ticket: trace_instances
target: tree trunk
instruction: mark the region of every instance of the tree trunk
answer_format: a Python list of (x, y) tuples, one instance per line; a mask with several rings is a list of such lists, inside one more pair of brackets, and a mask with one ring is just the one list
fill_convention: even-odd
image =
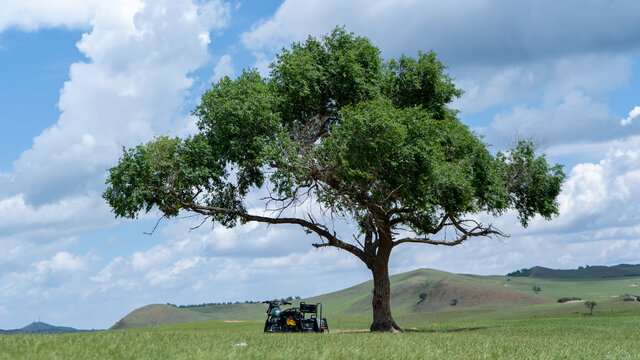
[(371, 269), (373, 275), (374, 289), (372, 301), (373, 313), (373, 322), (370, 328), (371, 331), (384, 332), (405, 332), (395, 322), (391, 315), (390, 302), (390, 284), (388, 272), (388, 256), (387, 259), (379, 262), (380, 259), (376, 259), (376, 265)]

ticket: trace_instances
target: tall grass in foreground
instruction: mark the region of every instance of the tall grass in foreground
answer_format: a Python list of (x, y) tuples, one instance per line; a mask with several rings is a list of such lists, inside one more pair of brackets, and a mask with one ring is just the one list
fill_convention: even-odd
[(577, 314), (509, 320), (492, 320), (469, 322), (445, 322), (420, 326), (404, 334), (339, 333), (319, 334), (262, 334), (262, 322), (227, 323), (216, 321), (139, 329), (56, 335), (24, 335), (0, 336), (0, 359), (389, 359), (640, 359), (640, 315), (637, 311), (595, 312), (593, 316)]

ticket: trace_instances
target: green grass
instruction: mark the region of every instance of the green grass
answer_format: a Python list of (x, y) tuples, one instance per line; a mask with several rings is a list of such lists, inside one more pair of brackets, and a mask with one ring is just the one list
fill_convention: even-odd
[[(592, 316), (587, 315), (584, 305), (558, 315), (520, 316), (516, 311), (501, 315), (491, 310), (470, 310), (443, 312), (435, 314), (421, 314), (417, 317), (401, 316), (398, 321), (409, 330), (403, 334), (339, 333), (335, 331), (327, 334), (262, 334), (262, 322), (250, 321), (235, 323), (213, 321), (101, 332), (53, 335), (20, 335), (0, 336), (0, 359), (416, 359), (640, 359), (640, 336), (637, 331), (640, 320), (640, 308), (610, 300), (597, 306)], [(342, 319), (341, 323), (366, 324), (366, 317)], [(335, 330), (336, 318), (329, 322)], [(247, 346), (233, 346), (243, 343)]]

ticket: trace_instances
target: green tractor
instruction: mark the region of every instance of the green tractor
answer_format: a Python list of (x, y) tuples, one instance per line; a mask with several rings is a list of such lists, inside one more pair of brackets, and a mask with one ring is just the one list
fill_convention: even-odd
[(326, 318), (322, 318), (322, 303), (312, 304), (300, 303), (299, 307), (293, 307), (281, 309), (280, 305), (291, 305), (291, 303), (285, 301), (281, 302), (277, 301), (264, 301), (262, 302), (268, 304), (267, 315), (264, 328), (264, 332), (317, 332), (321, 333), (328, 330)]

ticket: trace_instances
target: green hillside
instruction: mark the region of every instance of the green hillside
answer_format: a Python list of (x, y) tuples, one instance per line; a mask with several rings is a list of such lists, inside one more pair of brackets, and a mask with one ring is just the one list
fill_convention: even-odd
[[(391, 297), (393, 316), (399, 319), (411, 319), (437, 316), (441, 313), (446, 313), (450, 316), (463, 318), (476, 316), (473, 314), (495, 312), (494, 317), (500, 317), (504, 314), (527, 313), (553, 313), (572, 309), (582, 304), (558, 304), (557, 299), (564, 297), (577, 297), (584, 299), (612, 301), (625, 294), (640, 295), (640, 277), (629, 277), (610, 279), (543, 279), (526, 277), (484, 276), (457, 274), (427, 269), (420, 269), (413, 271), (391, 276), (392, 292)], [(265, 304), (241, 304), (213, 305), (181, 308), (169, 305), (149, 305), (135, 310), (116, 323), (111, 329), (132, 328), (210, 320), (264, 320)], [(310, 303), (322, 302), (324, 309), (324, 316), (330, 319), (359, 318), (366, 320), (371, 313), (372, 280), (340, 291), (301, 300)], [(538, 294), (533, 291), (534, 285), (542, 289)], [(426, 293), (424, 300), (419, 296)]]

